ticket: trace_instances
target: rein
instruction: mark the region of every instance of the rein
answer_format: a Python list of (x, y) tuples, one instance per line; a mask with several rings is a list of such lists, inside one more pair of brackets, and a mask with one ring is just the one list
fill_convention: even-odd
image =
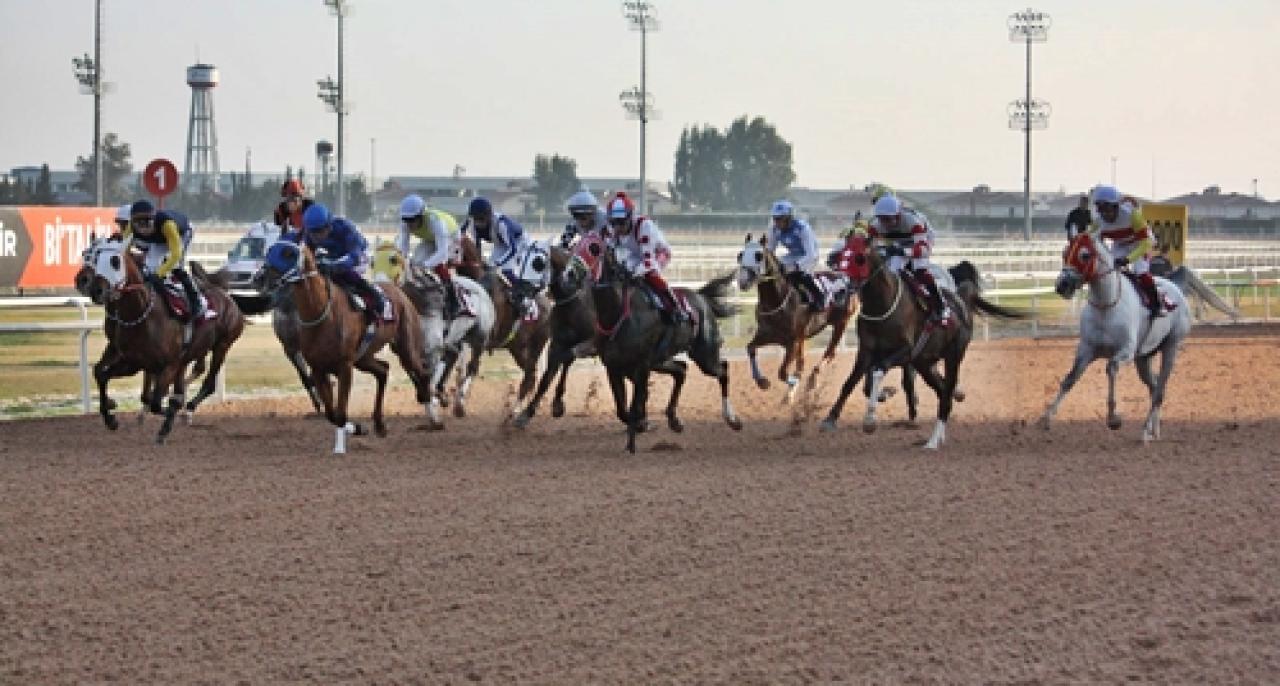
[[(858, 317), (865, 320), (875, 322), (883, 321), (889, 318), (896, 310), (900, 303), (904, 289), (901, 277), (894, 272), (895, 295), (892, 303), (889, 307), (887, 311), (880, 315), (866, 315), (864, 306), (859, 308)], [(860, 297), (863, 289), (874, 280), (874, 279), (884, 268), (884, 263), (881, 263), (862, 286), (857, 289)]]
[(594, 323), (595, 329), (598, 334), (605, 336), (609, 339), (612, 340), (624, 322), (630, 318), (631, 312), (631, 291), (629, 287), (624, 287), (622, 294), (623, 304), (623, 310), (622, 314), (618, 320), (613, 326), (607, 329), (601, 326), (598, 317)]
[[(305, 328), (312, 328), (326, 321), (331, 315), (333, 302), (332, 293), (332, 283), (330, 279), (324, 278), (326, 293), (326, 304), (321, 314), (315, 320), (306, 320), (302, 319), (301, 314), (295, 310), (295, 315), (297, 319), (299, 326)], [(286, 283), (299, 283), (313, 277), (320, 277), (319, 273), (313, 270), (309, 272), (303, 273), (296, 277), (287, 280)]]
[(1123, 291), (1123, 283), (1122, 278), (1116, 268), (1113, 266), (1107, 271), (1095, 278), (1101, 279), (1110, 274), (1115, 274), (1117, 281), (1115, 298), (1108, 304), (1104, 305), (1094, 301), (1093, 296), (1093, 290), (1091, 287), (1087, 303), (1091, 306), (1103, 311), (1113, 308), (1119, 301)]
[(131, 292), (139, 290), (143, 291), (146, 297), (146, 305), (142, 313), (135, 319), (126, 321), (122, 319), (117, 315), (112, 313), (110, 309), (106, 310), (107, 317), (118, 324), (118, 326), (125, 328), (130, 328), (136, 326), (144, 321), (149, 315), (154, 307), (157, 297), (151, 293), (151, 289), (147, 288), (146, 283), (140, 284), (127, 284), (118, 290), (125, 292)]

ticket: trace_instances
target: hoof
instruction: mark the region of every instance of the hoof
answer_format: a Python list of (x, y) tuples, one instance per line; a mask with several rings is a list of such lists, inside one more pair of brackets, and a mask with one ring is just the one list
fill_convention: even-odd
[(676, 433), (680, 433), (684, 431), (684, 426), (680, 419), (674, 414), (668, 414), (668, 426), (670, 430)]
[(449, 394), (445, 392), (443, 388), (438, 388), (436, 392), (438, 398), (440, 403), (444, 407), (448, 407), (450, 403)]
[(965, 392), (957, 388), (953, 393), (953, 400), (957, 402), (964, 402), (967, 396), (966, 396)]
[(551, 416), (554, 418), (560, 418), (564, 416), (566, 409), (563, 400), (558, 398), (552, 401)]
[(180, 413), (181, 419), (184, 425), (190, 427), (193, 422), (193, 416), (192, 412), (188, 409)]
[(157, 445), (165, 445), (167, 439), (166, 435), (161, 434), (156, 437), (155, 441)]
[(1108, 418), (1107, 423), (1108, 428), (1112, 430), (1119, 430), (1122, 426), (1122, 421), (1119, 416), (1116, 416)]
[(636, 428), (636, 433), (647, 433), (657, 429), (656, 425), (652, 420), (645, 419), (638, 424)]
[(356, 423), (352, 423), (351, 426), (352, 428), (350, 432), (351, 435), (359, 436), (368, 435), (368, 431), (364, 427), (362, 424)]
[[(462, 418), (466, 417), (466, 411), (464, 405), (460, 402), (455, 403), (453, 410), (453, 415), (457, 418)], [(447, 404), (442, 399), (442, 405), (447, 406)]]
[(726, 418), (726, 422), (731, 429), (735, 431), (741, 431), (744, 425), (741, 419), (736, 416)]
[(1047, 416), (1043, 416), (1038, 420), (1037, 424), (1042, 430), (1049, 431), (1051, 424), (1051, 419)]
[(770, 387), (770, 381), (766, 378), (761, 377), (755, 379), (756, 384), (759, 389), (764, 390), (768, 390)]
[(832, 432), (836, 430), (837, 426), (836, 420), (832, 418), (827, 418), (822, 421), (819, 427), (821, 432)]
[(426, 430), (434, 432), (435, 431), (442, 431), (445, 427), (443, 422), (429, 420), (426, 425)]
[(104, 424), (109, 430), (114, 431), (119, 428), (119, 421), (114, 415), (108, 415), (104, 417)]
[(515, 428), (522, 429), (526, 428), (531, 420), (531, 416), (526, 412), (522, 411), (512, 419), (512, 424)]
[(865, 433), (870, 434), (875, 432), (877, 428), (877, 423), (874, 421), (864, 421), (862, 428)]

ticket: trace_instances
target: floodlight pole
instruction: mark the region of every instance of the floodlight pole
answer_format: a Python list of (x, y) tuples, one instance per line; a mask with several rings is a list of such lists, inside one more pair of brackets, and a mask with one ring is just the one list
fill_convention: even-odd
[(1030, 8), (1009, 16), (1008, 23), (1010, 41), (1026, 43), (1026, 71), (1024, 121), (1023, 129), (1025, 134), (1024, 155), (1024, 240), (1030, 241), (1032, 228), (1030, 176), (1031, 176), (1031, 146), (1032, 112), (1034, 108), (1031, 91), (1031, 76), (1032, 70), (1031, 47), (1033, 42), (1043, 42), (1047, 40), (1047, 31), (1051, 24), (1051, 20), (1048, 14)]
[(344, 19), (350, 7), (348, 0), (324, 0), (324, 3), (337, 18), (337, 78), (335, 90), (337, 122), (336, 156), (337, 164), (337, 190), (336, 201), (338, 214), (345, 216), (344, 153), (345, 144), (344, 129), (344, 119), (347, 112), (345, 97), (343, 60), (344, 56)]
[(634, 30), (639, 30), (641, 34), (641, 77), (637, 100), (638, 110), (633, 112), (626, 100), (624, 92), (623, 103), (629, 113), (637, 115), (640, 122), (640, 159), (639, 164), (640, 198), (639, 207), (641, 213), (647, 213), (646, 157), (647, 157), (646, 131), (651, 112), (647, 87), (647, 32), (657, 29), (654, 4), (645, 0), (625, 0), (622, 4), (624, 15)]
[(94, 197), (95, 206), (103, 206), (103, 187), (102, 170), (103, 166), (101, 144), (101, 100), (104, 90), (101, 77), (101, 45), (100, 38), (101, 16), (101, 0), (95, 0), (94, 56), (91, 58), (87, 53), (81, 57), (73, 58), (74, 73), (82, 92), (90, 93), (94, 96), (93, 151), (93, 161), (95, 178)]

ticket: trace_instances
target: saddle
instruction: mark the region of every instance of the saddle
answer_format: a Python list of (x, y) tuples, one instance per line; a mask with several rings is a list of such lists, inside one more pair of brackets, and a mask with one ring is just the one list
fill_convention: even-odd
[(394, 322), (396, 317), (395, 310), (385, 290), (377, 282), (370, 285), (381, 294), (387, 306), (387, 311), (382, 313), (376, 313), (370, 310), (368, 305), (363, 297), (355, 291), (345, 286), (339, 286), (347, 295), (352, 308), (363, 313), (371, 324), (378, 320), (388, 323)]
[[(849, 291), (847, 279), (837, 271), (823, 271), (813, 273), (814, 280), (823, 296), (823, 309), (829, 310), (833, 308), (844, 308), (848, 302)], [(802, 289), (802, 295), (807, 299), (809, 294)]]
[(186, 323), (198, 323), (215, 318), (218, 314), (212, 310), (205, 295), (197, 289), (197, 295), (203, 307), (204, 317), (198, 322), (190, 322), (190, 309), (183, 285), (171, 276), (162, 281), (163, 287), (158, 294), (166, 309), (173, 318)]
[[(671, 290), (676, 300), (676, 305), (682, 309), (688, 316), (694, 335), (698, 333), (701, 323), (701, 313), (689, 302), (689, 290), (682, 288), (672, 288)], [(649, 286), (647, 282), (639, 281), (637, 286), (646, 299), (655, 310), (659, 312), (665, 322), (670, 324), (675, 322), (674, 315), (662, 297)]]
[[(1138, 295), (1141, 303), (1144, 307), (1150, 310), (1152, 306), (1150, 294), (1141, 281), (1138, 275), (1127, 269), (1121, 270), (1121, 272), (1128, 278)], [(1160, 297), (1161, 301), (1161, 306), (1164, 312), (1170, 312), (1176, 309), (1176, 304), (1170, 300), (1166, 293), (1160, 289), (1159, 284), (1156, 284), (1156, 290)]]

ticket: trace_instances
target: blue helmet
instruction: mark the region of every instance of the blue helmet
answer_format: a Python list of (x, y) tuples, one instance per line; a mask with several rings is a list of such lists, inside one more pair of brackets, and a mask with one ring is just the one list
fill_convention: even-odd
[(476, 197), (470, 202), (468, 210), (468, 216), (473, 217), (479, 217), (491, 213), (493, 209), (491, 202), (483, 197)]
[(130, 206), (130, 216), (145, 215), (153, 215), (155, 211), (152, 203), (147, 200), (143, 199), (135, 202)]
[(330, 211), (322, 204), (316, 203), (306, 209), (303, 215), (302, 222), (304, 230), (310, 232), (322, 230), (326, 228), (330, 225), (332, 218)]

